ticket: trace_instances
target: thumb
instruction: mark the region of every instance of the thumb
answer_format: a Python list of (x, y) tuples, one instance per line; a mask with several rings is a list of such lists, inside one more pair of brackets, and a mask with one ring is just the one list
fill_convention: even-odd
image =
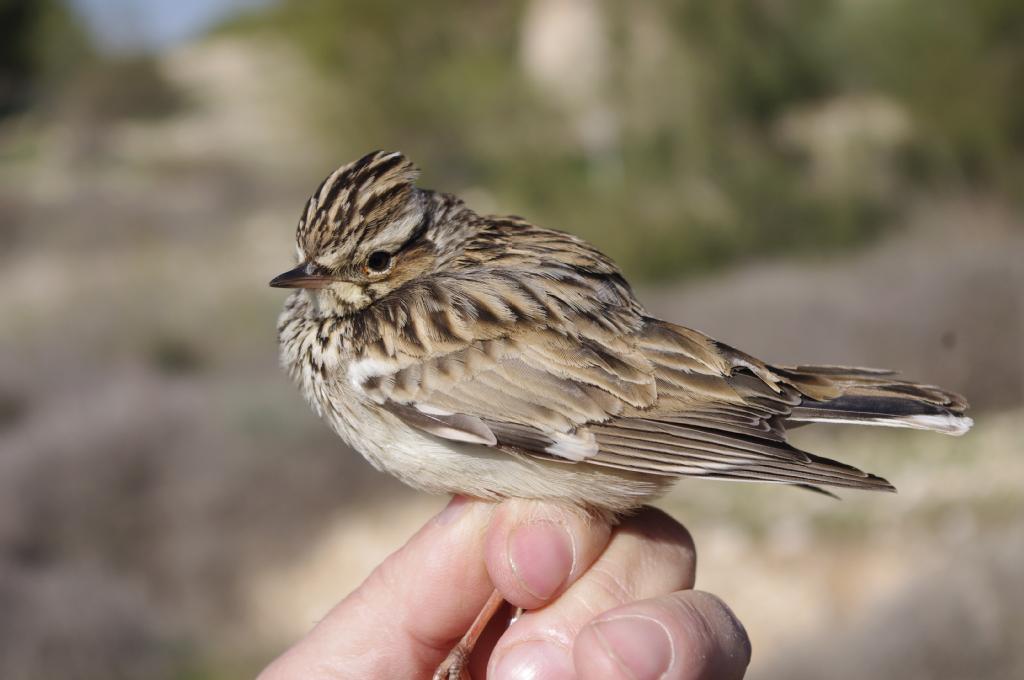
[(266, 669), (257, 680), (324, 680), (354, 677), (428, 677), (469, 627), (493, 590), (483, 560), (484, 538), (493, 505), (456, 496), (443, 511), (426, 523), (404, 546), (387, 558), (356, 590), (330, 611), (308, 634)]

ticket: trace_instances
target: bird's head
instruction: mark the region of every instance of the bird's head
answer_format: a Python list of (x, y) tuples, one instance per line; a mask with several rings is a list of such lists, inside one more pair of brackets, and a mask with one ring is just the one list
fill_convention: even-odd
[(309, 199), (298, 223), (296, 243), (299, 266), (274, 278), (269, 284), (273, 287), (306, 289), (322, 314), (342, 315), (361, 310), (409, 281), (434, 270), (438, 262), (436, 238), (436, 210), (428, 192), (416, 189), (413, 184), (420, 171), (400, 153), (376, 151), (334, 171), (320, 185)]

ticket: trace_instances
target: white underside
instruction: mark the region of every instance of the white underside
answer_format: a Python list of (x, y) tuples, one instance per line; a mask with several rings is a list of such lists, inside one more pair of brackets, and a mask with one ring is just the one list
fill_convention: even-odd
[[(567, 461), (561, 462), (514, 454), (477, 443), (452, 441), (413, 428), (374, 402), (348, 379), (325, 381), (316, 373), (303, 371), (304, 392), (314, 406), (348, 445), (359, 452), (377, 469), (390, 473), (412, 487), (432, 493), (469, 495), (474, 497), (494, 499), (513, 497), (556, 501), (579, 506), (603, 509), (618, 513), (631, 510), (663, 492), (673, 481), (671, 477), (646, 475)], [(561, 444), (563, 454), (581, 454), (588, 444), (568, 439)], [(373, 366), (357, 365), (356, 370), (364, 373)]]

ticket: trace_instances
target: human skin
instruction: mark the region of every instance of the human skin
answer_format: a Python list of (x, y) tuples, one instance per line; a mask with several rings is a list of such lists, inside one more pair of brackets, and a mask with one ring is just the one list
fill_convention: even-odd
[(513, 605), (528, 610), (510, 626), (490, 626), (473, 653), (470, 666), (474, 678), (495, 680), (530, 679), (730, 680), (743, 677), (750, 658), (750, 645), (742, 625), (719, 598), (693, 589), (697, 556), (688, 530), (662, 512), (647, 507), (613, 527), (562, 506), (510, 499), (497, 505), (456, 496), (442, 512), (427, 522), (404, 546), (384, 560), (358, 588), (335, 607), (310, 632), (264, 670), (257, 680), (338, 680), (342, 678), (428, 678), (469, 626), (495, 587)]

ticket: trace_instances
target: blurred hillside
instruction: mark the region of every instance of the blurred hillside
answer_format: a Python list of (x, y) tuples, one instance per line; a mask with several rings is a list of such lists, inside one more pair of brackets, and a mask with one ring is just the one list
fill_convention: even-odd
[[(152, 137), (153, 147), (193, 145), (191, 152), (236, 162), (258, 154), (314, 177), (370, 148), (401, 148), (423, 166), (426, 184), (475, 195), (483, 207), (518, 213), (586, 235), (607, 249), (635, 277), (679, 278), (763, 254), (837, 252), (897, 229), (908, 203), (948, 191), (994, 193), (1019, 209), (1024, 186), (1023, 8), (1012, 0), (963, 3), (955, 0), (670, 2), (663, 0), (621, 7), (592, 0), (538, 0), (502, 3), (405, 3), (394, 0), (281, 2), (234, 18), (216, 32), (260, 55), (265, 70), (229, 72), (229, 54), (213, 65), (230, 85), (218, 97), (262, 89), (259, 107), (225, 117), (222, 140)], [(166, 65), (140, 55), (101, 59), (56, 0), (37, 3), (10, 0), (25, 16), (3, 23), (9, 33), (1, 111), (37, 103), (79, 132), (61, 143), (116, 161), (119, 154), (95, 139), (98, 128), (121, 116), (151, 116), (183, 106), (202, 107), (187, 85), (174, 93)], [(177, 64), (201, 80), (206, 63)], [(289, 116), (267, 117), (264, 108), (287, 109)]]
[(424, 170), (423, 185), (459, 193), (481, 211), (513, 212), (584, 235), (620, 260), (653, 311), (777, 362), (816, 361), (888, 366), (966, 393), (977, 408), (978, 428), (960, 441), (920, 433), (807, 431), (802, 444), (886, 475), (904, 492), (895, 498), (858, 495), (837, 503), (780, 489), (689, 483), (663, 502), (694, 529), (702, 553), (700, 584), (725, 596), (752, 628), (755, 678), (815, 677), (830, 658), (839, 677), (1011, 677), (1023, 662), (1013, 638), (1023, 597), (1020, 528), (1024, 516), (1019, 426), (1024, 406), (1024, 8), (1018, 2), (937, 0), (635, 3), (547, 0), (512, 3), (282, 2), (236, 16), (210, 33), (158, 53), (111, 53), (58, 1), (10, 0), (0, 6), (0, 511), (0, 679), (244, 679), (341, 596), (439, 504), (375, 473), (316, 420), (277, 368), (274, 323), (282, 298), (265, 283), (291, 261), (294, 220), (309, 191), (330, 169), (374, 147), (404, 149)]
[(369, 145), (400, 148), (421, 161), (429, 184), (488, 192), (499, 211), (532, 210), (530, 216), (580, 232), (600, 243), (637, 276), (679, 277), (753, 255), (798, 251), (807, 254), (853, 246), (890, 229), (909, 199), (921, 191), (980, 188), (996, 190), (1017, 201), (1024, 186), (1024, 96), (1019, 86), (1024, 64), (1024, 8), (1011, 0), (964, 3), (953, 0), (903, 0), (891, 2), (649, 2), (620, 5), (589, 0), (538, 0), (531, 2), (410, 4), (394, 0), (288, 2), (234, 26), (233, 34), (287, 41), (330, 79), (306, 123), (335, 157), (350, 158)]

